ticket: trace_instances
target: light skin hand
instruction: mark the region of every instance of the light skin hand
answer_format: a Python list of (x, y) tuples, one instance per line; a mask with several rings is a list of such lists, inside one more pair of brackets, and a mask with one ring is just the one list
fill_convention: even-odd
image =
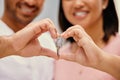
[(68, 53), (64, 54), (60, 54), (61, 58), (68, 60), (73, 61), (86, 66), (93, 66), (97, 65), (98, 60), (100, 60), (100, 57), (98, 57), (102, 55), (97, 53), (101, 51), (100, 48), (97, 47), (93, 41), (87, 34), (84, 30), (80, 25), (76, 25), (74, 26), (73, 26), (68, 29), (63, 33), (60, 35), (64, 38), (66, 38), (73, 37), (73, 38), (76, 42), (79, 47), (80, 51), (81, 52), (66, 54)]
[[(49, 31), (51, 35), (52, 38), (56, 38), (57, 36), (57, 32), (54, 25), (50, 19), (46, 19), (36, 22), (34, 22), (29, 24), (23, 29), (19, 31), (13, 35), (8, 37), (4, 37), (8, 40), (5, 40), (9, 43), (8, 52), (5, 53), (8, 54), (3, 56), (12, 55), (18, 55), (26, 57), (35, 56), (43, 55), (45, 56), (49, 56), (55, 58), (57, 58), (57, 56), (55, 52), (48, 49), (42, 47), (39, 42), (37, 38), (43, 33)], [(9, 54), (6, 53), (10, 52), (9, 53)]]

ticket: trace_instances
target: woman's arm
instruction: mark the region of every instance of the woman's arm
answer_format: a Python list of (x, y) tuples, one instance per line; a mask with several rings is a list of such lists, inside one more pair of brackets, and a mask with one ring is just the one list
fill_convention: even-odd
[[(114, 76), (117, 80), (120, 80), (120, 56), (117, 56), (117, 55), (110, 55), (110, 54), (103, 52), (98, 54), (102, 54), (103, 56), (101, 56), (101, 61), (100, 62), (98, 62), (98, 65), (93, 66), (93, 68), (95, 68), (103, 71), (108, 73)], [(99, 64), (100, 63), (100, 64)]]
[(84, 30), (81, 26), (77, 25), (76, 25), (72, 27), (71, 27), (64, 32), (61, 36), (64, 38), (74, 37), (72, 38), (75, 40), (79, 47), (81, 51), (80, 54), (76, 53), (72, 53), (68, 55), (69, 54), (60, 54), (60, 58), (71, 61), (76, 62), (82, 65), (90, 67), (95, 68), (108, 73), (114, 76), (115, 77), (119, 80), (120, 80), (120, 57), (118, 56), (108, 54), (102, 50), (102, 49), (98, 47), (90, 37)]

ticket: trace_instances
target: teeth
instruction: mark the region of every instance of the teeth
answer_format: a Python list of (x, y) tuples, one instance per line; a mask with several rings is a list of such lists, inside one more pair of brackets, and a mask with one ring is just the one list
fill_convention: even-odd
[(33, 10), (34, 9), (22, 8), (20, 9), (24, 12), (31, 13)]
[(83, 16), (87, 14), (86, 12), (76, 12), (75, 15), (78, 16)]
[(21, 5), (21, 7), (20, 8), (22, 12), (27, 13), (32, 13), (36, 8), (35, 7), (31, 8), (25, 5)]

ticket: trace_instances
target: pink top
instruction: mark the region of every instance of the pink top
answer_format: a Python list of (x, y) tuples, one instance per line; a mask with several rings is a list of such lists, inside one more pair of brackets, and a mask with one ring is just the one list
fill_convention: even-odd
[[(60, 61), (56, 61), (55, 70), (55, 74), (54, 79), (57, 80), (117, 80), (114, 78), (110, 75), (104, 72), (88, 67), (86, 67), (76, 63), (63, 60), (58, 60)], [(113, 53), (117, 55), (120, 55), (120, 35), (117, 35), (113, 41), (107, 45), (105, 46), (103, 50), (107, 51), (108, 52)], [(62, 49), (65, 53), (65, 51), (67, 52), (71, 51), (70, 50), (69, 46), (71, 45), (69, 44), (68, 44), (64, 46), (64, 49)]]

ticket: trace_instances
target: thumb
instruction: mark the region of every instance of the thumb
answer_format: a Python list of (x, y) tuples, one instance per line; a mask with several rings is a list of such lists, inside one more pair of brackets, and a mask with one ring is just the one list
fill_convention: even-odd
[(57, 53), (51, 50), (46, 48), (42, 48), (41, 51), (41, 55), (49, 57), (56, 59), (58, 59)]
[(60, 57), (58, 58), (70, 61), (74, 61), (75, 57), (74, 54), (70, 54), (66, 53), (68, 54), (64, 53), (60, 53)]

